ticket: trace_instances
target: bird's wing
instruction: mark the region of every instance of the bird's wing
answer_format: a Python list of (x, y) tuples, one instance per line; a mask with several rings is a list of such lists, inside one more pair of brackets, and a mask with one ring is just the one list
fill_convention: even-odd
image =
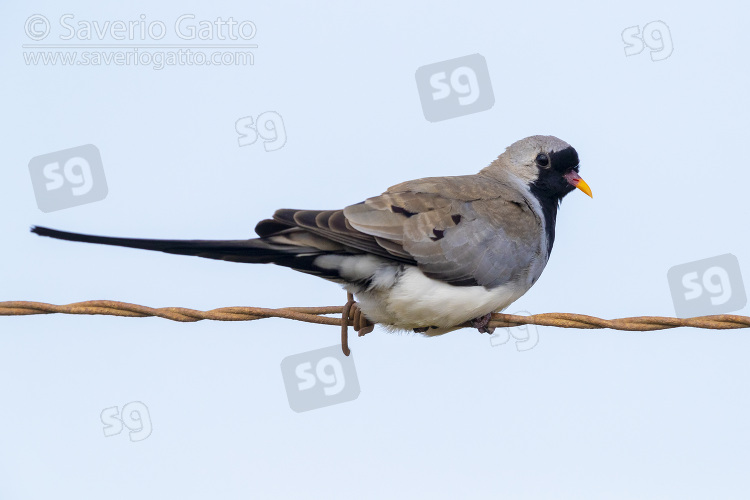
[(459, 286), (482, 285), (492, 287), (518, 278), (515, 273), (523, 272), (540, 252), (542, 223), (522, 194), (513, 188), (481, 175), (429, 178), (398, 184), (381, 195), (337, 211), (278, 210), (272, 220), (263, 221), (255, 228), (259, 235), (280, 244), (285, 242), (315, 246), (327, 242), (334, 242), (353, 252), (365, 252), (403, 263), (416, 264), (427, 276)]
[(382, 195), (344, 209), (344, 215), (352, 227), (375, 238), (397, 244), (416, 262), (421, 270), (429, 277), (456, 285), (480, 285), (492, 287), (517, 279), (517, 273), (524, 272), (541, 252), (541, 236), (544, 230), (542, 222), (522, 194), (511, 187), (481, 175), (433, 178), (411, 181), (394, 186)]
[(418, 264), (398, 243), (381, 239), (356, 229), (349, 223), (344, 215), (344, 210), (307, 210), (281, 209), (274, 213), (273, 218), (259, 222), (254, 231), (263, 239), (282, 245), (318, 248), (321, 252), (354, 253), (368, 253), (403, 263)]

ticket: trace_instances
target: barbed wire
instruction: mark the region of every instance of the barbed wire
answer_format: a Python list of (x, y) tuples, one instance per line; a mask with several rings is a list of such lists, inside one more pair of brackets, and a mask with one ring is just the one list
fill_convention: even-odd
[[(128, 317), (158, 317), (179, 322), (194, 322), (204, 320), (229, 321), (252, 321), (267, 318), (280, 318), (325, 325), (342, 326), (342, 350), (349, 355), (347, 336), (348, 327), (352, 326), (361, 336), (372, 331), (373, 327), (362, 314), (349, 293), (346, 306), (265, 308), (240, 306), (219, 308), (205, 311), (179, 307), (154, 308), (129, 303), (106, 300), (93, 300), (62, 305), (25, 301), (12, 301), (0, 302), (0, 316), (16, 316), (48, 314), (101, 315)], [(525, 316), (500, 313), (494, 313), (488, 326), (493, 328), (532, 325), (582, 329), (609, 329), (627, 331), (651, 331), (683, 327), (718, 330), (750, 328), (750, 317), (726, 314), (686, 318), (649, 316), (631, 317), (608, 320), (587, 315), (568, 313), (547, 313)], [(468, 321), (460, 327), (472, 327)], [(338, 318), (326, 316), (333, 314), (342, 315)]]

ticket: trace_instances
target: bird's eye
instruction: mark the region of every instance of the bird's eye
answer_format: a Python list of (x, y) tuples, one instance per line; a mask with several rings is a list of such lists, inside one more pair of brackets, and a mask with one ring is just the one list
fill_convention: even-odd
[(547, 155), (542, 153), (542, 154), (537, 155), (536, 159), (536, 163), (540, 166), (544, 167), (548, 165), (549, 163), (549, 159)]

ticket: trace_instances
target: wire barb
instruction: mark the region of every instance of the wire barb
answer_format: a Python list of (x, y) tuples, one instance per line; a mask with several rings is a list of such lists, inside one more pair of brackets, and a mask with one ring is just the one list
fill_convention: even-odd
[[(346, 306), (310, 307), (289, 307), (276, 309), (252, 307), (227, 307), (204, 311), (178, 307), (152, 308), (140, 305), (106, 300), (96, 300), (59, 305), (38, 302), (20, 301), (0, 302), (0, 316), (16, 316), (46, 314), (106, 315), (129, 317), (158, 317), (180, 322), (194, 322), (204, 320), (229, 321), (252, 321), (272, 317), (341, 327), (342, 350), (347, 357), (350, 352), (348, 345), (348, 327), (352, 325), (361, 337), (375, 328), (361, 312), (352, 295), (348, 293)], [(588, 329), (609, 329), (625, 331), (652, 331), (682, 327), (718, 330), (750, 328), (750, 317), (726, 314), (688, 318), (679, 318), (648, 316), (623, 318), (610, 320), (579, 314), (565, 313), (549, 313), (526, 316), (494, 313), (488, 327), (512, 327), (529, 324), (565, 328)], [(325, 316), (337, 313), (341, 318)], [(468, 321), (461, 327), (472, 327)]]

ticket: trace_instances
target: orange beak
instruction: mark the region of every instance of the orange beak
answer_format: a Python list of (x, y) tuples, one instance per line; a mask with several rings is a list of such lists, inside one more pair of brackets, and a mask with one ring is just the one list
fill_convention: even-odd
[(577, 172), (572, 171), (564, 175), (564, 177), (568, 182), (568, 183), (577, 188), (586, 194), (593, 199), (592, 191), (586, 182), (579, 176)]

